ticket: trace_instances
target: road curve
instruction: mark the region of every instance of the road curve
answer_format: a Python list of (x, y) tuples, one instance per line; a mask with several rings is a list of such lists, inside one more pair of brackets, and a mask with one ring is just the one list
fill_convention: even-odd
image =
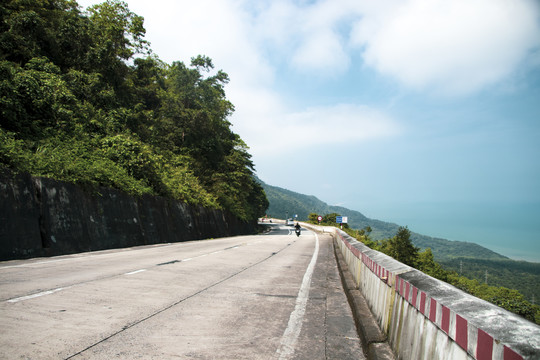
[(286, 226), (274, 225), (268, 234), (149, 246), (20, 261), (0, 262), (0, 359), (288, 359), (364, 359), (363, 354), (337, 270), (330, 236), (304, 230), (299, 238)]

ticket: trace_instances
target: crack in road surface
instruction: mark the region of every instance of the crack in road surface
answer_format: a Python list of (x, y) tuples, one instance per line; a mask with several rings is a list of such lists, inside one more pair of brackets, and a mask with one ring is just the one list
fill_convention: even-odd
[(171, 261), (170, 261), (162, 263), (157, 264), (157, 266), (160, 266), (172, 264), (181, 262), (183, 260), (173, 260)]

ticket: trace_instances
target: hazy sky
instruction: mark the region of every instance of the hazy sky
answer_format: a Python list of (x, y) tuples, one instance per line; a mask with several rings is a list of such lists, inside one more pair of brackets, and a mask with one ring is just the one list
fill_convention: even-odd
[[(448, 239), (476, 242), (506, 255), (540, 262), (540, 2), (533, 0), (334, 0), (313, 1), (257, 0), (128, 0), (130, 10), (144, 17), (151, 48), (164, 62), (182, 61), (189, 64), (191, 57), (201, 54), (212, 57), (215, 67), (229, 73), (231, 81), (226, 87), (227, 95), (237, 109), (231, 119), (234, 129), (250, 147), (259, 177), (267, 183), (317, 197), (326, 202), (360, 211), (369, 217), (409, 226), (412, 231)], [(78, 3), (85, 6), (101, 2), (85, 0)]]

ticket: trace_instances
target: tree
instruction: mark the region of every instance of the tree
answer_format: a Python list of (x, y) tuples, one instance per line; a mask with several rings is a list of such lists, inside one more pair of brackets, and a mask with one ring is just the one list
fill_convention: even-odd
[(253, 164), (250, 159), (251, 155), (247, 154), (247, 145), (237, 136), (237, 144), (233, 149), (225, 158), (217, 172), (214, 173), (209, 182), (213, 193), (217, 194), (219, 203), (231, 211), (240, 218), (245, 220), (259, 217), (265, 214), (268, 205), (268, 201), (262, 187), (253, 175)]
[[(93, 6), (88, 9), (89, 19), (91, 23), (89, 31), (92, 38), (91, 45), (87, 54), (88, 70), (103, 74), (105, 81), (110, 84), (117, 90), (121, 90), (118, 95), (126, 94), (125, 81), (129, 71), (129, 67), (126, 61), (136, 54), (146, 54), (150, 53), (148, 40), (143, 39), (146, 31), (143, 25), (144, 19), (130, 11), (126, 3), (118, 0), (110, 0)], [(121, 96), (118, 100), (125, 101)]]
[(144, 18), (130, 11), (126, 3), (118, 0), (107, 0), (106, 2), (92, 6), (88, 10), (90, 20), (92, 24), (91, 34), (95, 41), (94, 54), (101, 56), (98, 60), (107, 60), (118, 59), (127, 60), (137, 53), (150, 53), (148, 40), (143, 39), (146, 31), (143, 25)]
[(441, 265), (435, 261), (432, 253), (431, 248), (427, 248), (423, 251), (418, 253), (416, 263), (417, 269), (431, 276), (443, 281), (448, 281), (447, 271), (443, 269)]
[(73, 66), (81, 61), (91, 41), (87, 31), (89, 23), (88, 19), (82, 16), (75, 1), (59, 0), (54, 1), (46, 0), (24, 1), (6, 0), (0, 7), (0, 59), (7, 60), (22, 66), (34, 57), (47, 57), (62, 69)]
[(357, 234), (357, 238), (370, 248), (376, 248), (377, 243), (375, 241), (371, 240), (370, 235), (372, 231), (372, 228), (368, 225), (363, 229), (359, 230)]
[(318, 214), (314, 213), (310, 213), (308, 216), (308, 221), (309, 223), (318, 224)]
[[(232, 133), (227, 117), (233, 112), (234, 106), (226, 99), (223, 87), (228, 81), (228, 77), (224, 72), (220, 71), (214, 76), (205, 77), (201, 74), (200, 69), (208, 70), (211, 65), (211, 60), (200, 56), (193, 59), (191, 68), (180, 62), (174, 62), (168, 72), (166, 83), (166, 92), (162, 93), (162, 105), (160, 112), (163, 120), (160, 124), (160, 132), (168, 147), (175, 148), (177, 152), (188, 154), (196, 159), (196, 174), (207, 179), (216, 171), (218, 165), (233, 149), (236, 144), (236, 135)], [(206, 59), (203, 66), (201, 65), (202, 59)]]
[(20, 138), (31, 139), (36, 139), (48, 136), (53, 132), (61, 130), (66, 131), (72, 126), (72, 121), (76, 112), (76, 99), (61, 76), (60, 69), (46, 58), (42, 57), (37, 57), (29, 60), (22, 68), (14, 66), (8, 62), (4, 61), (0, 63), (0, 71), (4, 76), (0, 83), (0, 112), (2, 116), (0, 124), (4, 129), (18, 133)]
[(416, 265), (418, 254), (419, 249), (413, 245), (410, 238), (411, 234), (409, 229), (406, 227), (400, 226), (395, 236), (388, 240), (386, 247), (384, 252), (395, 259), (403, 263), (413, 267)]
[(498, 287), (494, 292), (492, 296), (485, 299), (491, 302), (496, 305), (502, 307), (506, 309), (522, 316), (530, 320), (531, 321), (535, 321), (535, 316), (536, 310), (532, 304), (525, 300), (523, 295), (519, 291), (510, 289), (503, 287)]

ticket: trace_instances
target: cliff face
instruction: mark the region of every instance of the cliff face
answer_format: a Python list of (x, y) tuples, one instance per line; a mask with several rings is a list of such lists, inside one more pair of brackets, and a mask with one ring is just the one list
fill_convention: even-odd
[(107, 249), (238, 235), (255, 232), (255, 224), (242, 222), (230, 214), (220, 210), (194, 207), (182, 202), (154, 196), (133, 197), (116, 190), (105, 188), (86, 190), (76, 185), (45, 178), (35, 178), (25, 174), (13, 175), (5, 171), (0, 173), (0, 260), (5, 260), (58, 255)]

